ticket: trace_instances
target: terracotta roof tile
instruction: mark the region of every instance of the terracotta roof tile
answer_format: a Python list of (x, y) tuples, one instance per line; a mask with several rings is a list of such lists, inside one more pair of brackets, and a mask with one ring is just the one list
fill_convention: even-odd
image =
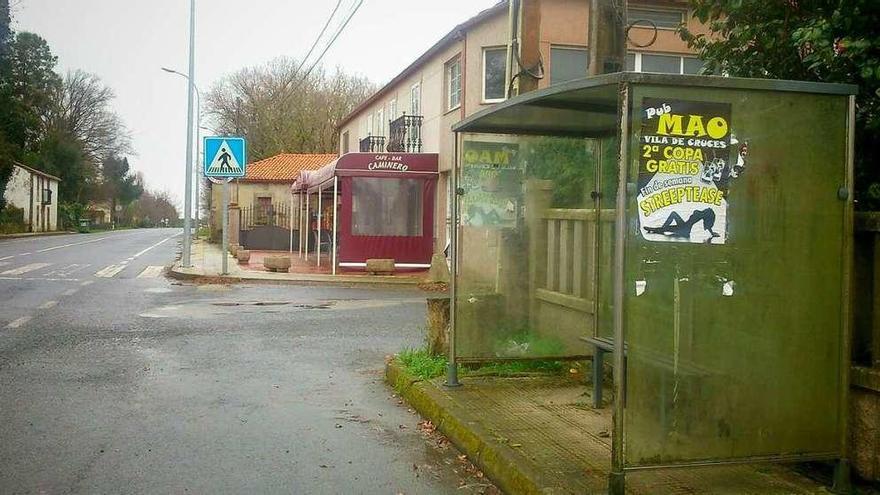
[(240, 181), (247, 182), (292, 182), (299, 176), (299, 172), (303, 170), (316, 170), (336, 159), (337, 154), (279, 154), (247, 165), (246, 176)]

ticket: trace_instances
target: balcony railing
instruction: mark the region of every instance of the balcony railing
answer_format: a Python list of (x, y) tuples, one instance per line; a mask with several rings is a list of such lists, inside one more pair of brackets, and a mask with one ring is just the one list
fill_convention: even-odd
[(360, 140), (359, 149), (360, 152), (377, 153), (385, 153), (385, 136), (368, 136)]
[(422, 116), (404, 114), (400, 117), (390, 122), (389, 129), (389, 139), (387, 151), (391, 152), (422, 153), (421, 126), (423, 120)]

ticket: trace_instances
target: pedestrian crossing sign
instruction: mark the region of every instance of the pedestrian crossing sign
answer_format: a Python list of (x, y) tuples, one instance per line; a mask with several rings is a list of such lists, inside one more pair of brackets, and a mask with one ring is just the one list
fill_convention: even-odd
[(204, 173), (205, 177), (227, 178), (244, 177), (246, 170), (246, 143), (244, 138), (238, 137), (204, 137)]

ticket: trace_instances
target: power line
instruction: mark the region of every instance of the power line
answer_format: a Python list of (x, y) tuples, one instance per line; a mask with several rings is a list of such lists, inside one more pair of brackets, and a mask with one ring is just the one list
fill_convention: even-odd
[(342, 32), (359, 9), (363, 3), (363, 0), (359, 0), (343, 23), (335, 33), (316, 60), (309, 68), (305, 75), (301, 78), (300, 83), (301, 84), (305, 81), (312, 71), (317, 65)]
[(311, 46), (306, 55), (300, 62), (296, 69), (294, 74), (298, 74), (300, 70), (311, 55), (324, 34), (342, 3), (342, 0), (338, 0), (333, 10), (324, 25), (319, 34), (315, 39)]

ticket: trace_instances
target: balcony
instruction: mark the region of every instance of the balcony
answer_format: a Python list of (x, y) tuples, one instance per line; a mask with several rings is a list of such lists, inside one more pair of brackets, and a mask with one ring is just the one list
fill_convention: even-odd
[(385, 153), (385, 136), (368, 136), (360, 140), (359, 149), (360, 152), (375, 153)]
[(408, 115), (405, 114), (389, 123), (390, 135), (387, 150), (389, 152), (422, 153), (421, 126), (424, 116)]

